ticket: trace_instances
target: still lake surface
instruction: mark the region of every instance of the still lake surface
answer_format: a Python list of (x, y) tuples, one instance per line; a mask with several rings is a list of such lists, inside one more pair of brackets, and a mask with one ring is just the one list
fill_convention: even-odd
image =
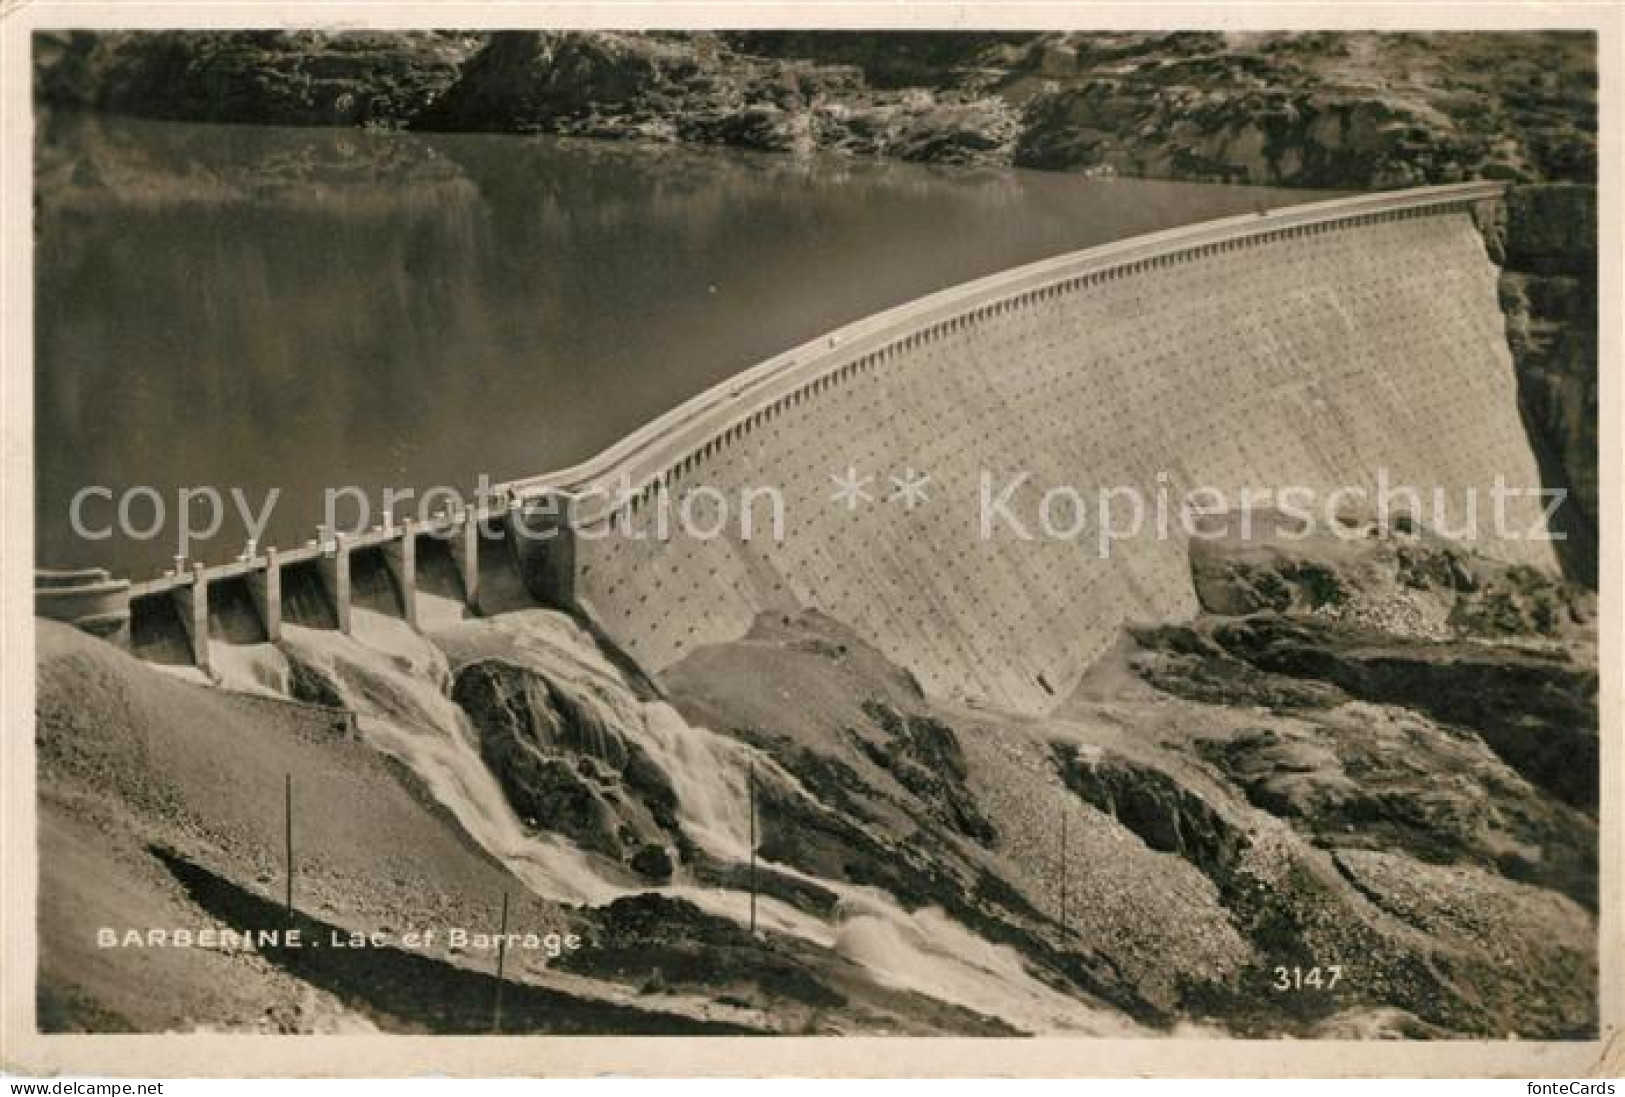
[[(823, 331), (922, 294), (1026, 262), (1156, 229), (1321, 198), (1311, 192), (771, 155), (512, 136), (439, 136), (164, 123), (57, 115), (42, 119), (37, 146), (36, 311), (36, 554), (40, 567), (100, 566), (145, 579), (172, 563), (182, 487), (238, 488), (255, 511), (279, 488), (266, 543), (293, 546), (314, 535), (327, 489), (354, 485), (376, 502), (384, 489), (451, 487), (469, 496), (482, 473), (497, 482), (578, 462), (705, 387)], [(85, 541), (70, 528), (69, 501), (93, 484), (120, 496), (144, 484), (164, 500), (166, 522), (153, 537)], [(220, 535), (191, 547), (194, 559), (231, 559), (243, 547), (243, 522), (228, 510)], [(82, 513), (95, 530), (115, 522), (116, 505), (93, 496)], [(132, 502), (130, 517), (143, 527), (154, 519), (151, 495)], [(197, 502), (192, 523), (205, 526), (209, 508)]]

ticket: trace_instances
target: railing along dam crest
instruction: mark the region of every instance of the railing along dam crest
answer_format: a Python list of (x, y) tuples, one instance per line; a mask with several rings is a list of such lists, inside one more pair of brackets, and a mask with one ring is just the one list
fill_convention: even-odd
[[(1037, 710), (1052, 705), (1127, 618), (1174, 618), (1193, 609), (1183, 544), (1133, 549), (1133, 558), (1091, 561), (1078, 546), (963, 545), (937, 510), (904, 525), (895, 508), (835, 519), (827, 512), (828, 475), (854, 464), (884, 476), (908, 462), (927, 469), (946, 495), (967, 489), (972, 467), (1015, 463), (1052, 476), (1142, 483), (1154, 457), (1197, 482), (1361, 483), (1378, 461), (1466, 488), (1493, 472), (1540, 482), (1521, 427), (1490, 262), (1479, 234), (1503, 196), (1500, 183), (1475, 183), (1336, 199), (1149, 234), (1015, 268), (888, 309), (775, 356), (685, 402), (578, 466), (497, 486), (490, 497), (419, 523), (405, 521), (126, 586), (99, 572), (40, 581), (39, 612), (77, 620), (122, 639), (144, 657), (210, 666), (212, 644), (275, 641), (286, 616), (348, 631), (356, 589), (418, 627), (420, 592), (431, 589), (484, 614), (536, 601), (585, 613), (655, 672), (703, 644), (739, 637), (760, 612), (814, 605), (844, 621), (937, 691)], [(602, 535), (610, 522), (634, 523), (662, 491), (670, 494), (701, 472), (719, 489), (757, 481), (785, 489), (792, 518), (784, 543), (629, 539)], [(538, 512), (557, 522), (547, 541), (515, 536), (515, 521), (534, 531)], [(1426, 440), (1400, 419), (1421, 408), (1432, 410)], [(1447, 411), (1448, 389), (1466, 397), (1466, 411)], [(1336, 405), (1331, 420), (1316, 421), (1315, 400)], [(1267, 423), (1268, 443), (1238, 437)]]

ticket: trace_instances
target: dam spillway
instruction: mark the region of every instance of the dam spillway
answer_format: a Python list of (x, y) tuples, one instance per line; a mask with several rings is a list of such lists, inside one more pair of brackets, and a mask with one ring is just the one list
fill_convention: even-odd
[[(1195, 612), (1184, 539), (1139, 538), (1102, 557), (1089, 540), (977, 536), (976, 505), (983, 478), (1079, 488), (1218, 489), (1300, 485), (1323, 496), (1348, 486), (1374, 492), (1379, 469), (1395, 483), (1439, 488), (1455, 504), (1495, 480), (1534, 489), (1541, 478), (1522, 424), (1492, 263), (1480, 227), (1501, 195), (1498, 184), (1474, 184), (1346, 199), (1198, 225), (1061, 256), (938, 293), (856, 323), (780, 355), (689, 401), (582, 466), (499, 487), (492, 498), (418, 526), (393, 527), (144, 584), (130, 592), (135, 615), (156, 598), (186, 627), (195, 662), (206, 666), (208, 645), (242, 637), (242, 607), (252, 599), (266, 623), (281, 619), (265, 602), (285, 586), (262, 576), (295, 565), (324, 584), (336, 627), (347, 628), (352, 559), (366, 559), (363, 588), (378, 591), (387, 572), (407, 607), (417, 586), (413, 547), (444, 538), (470, 612), (498, 612), (523, 592), (582, 612), (649, 671), (659, 672), (698, 647), (742, 636), (759, 614), (810, 605), (844, 621), (936, 694), (1040, 712), (1060, 700), (1126, 621), (1178, 620)], [(644, 525), (659, 493), (678, 496), (701, 485), (729, 499), (769, 486), (783, 497), (783, 537), (617, 536), (615, 528)], [(844, 507), (831, 502), (832, 478), (850, 469), (874, 477), (882, 495), (891, 476), (916, 471), (929, 476), (929, 505)], [(565, 535), (540, 544), (480, 537), (545, 498), (565, 501)], [(230, 637), (207, 608), (210, 583), (245, 578), (251, 598), (235, 597)], [(1508, 560), (1550, 563), (1549, 544), (1508, 541), (1474, 545)], [(1523, 529), (1539, 521), (1534, 500), (1513, 500), (1513, 518)]]

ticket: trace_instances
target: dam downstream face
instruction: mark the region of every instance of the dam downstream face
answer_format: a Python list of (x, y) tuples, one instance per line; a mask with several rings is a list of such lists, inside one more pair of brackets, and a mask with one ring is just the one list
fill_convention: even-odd
[[(141, 580), (169, 565), (176, 549), (177, 491), (186, 486), (240, 487), (256, 506), (272, 488), (281, 491), (262, 545), (297, 546), (316, 532), (325, 488), (354, 484), (377, 505), (381, 489), (451, 486), (468, 496), (483, 472), (495, 481), (530, 476), (586, 458), (709, 385), (835, 326), (971, 278), (1113, 239), (1318, 197), (1317, 193), (786, 157), (502, 136), (421, 136), (54, 117), (41, 119), (37, 157), (40, 182), (36, 340), (36, 554), (41, 567), (97, 566)], [(150, 539), (82, 540), (69, 528), (69, 500), (88, 485), (152, 488), (166, 505), (168, 522)], [(193, 559), (225, 562), (243, 548), (243, 524), (228, 512), (220, 534), (191, 545)], [(113, 504), (97, 498), (85, 507), (87, 525), (98, 529), (116, 519)]]
[[(1497, 272), (1469, 209), (1441, 207), (1321, 225), (1313, 232), (1247, 236), (1083, 282), (1061, 282), (909, 335), (843, 369), (806, 399), (786, 399), (664, 473), (664, 490), (680, 497), (691, 484), (745, 507), (753, 489), (770, 483), (784, 499), (778, 534), (658, 537), (630, 518), (627, 536), (596, 532), (576, 545), (577, 600), (642, 666), (660, 672), (700, 646), (742, 637), (760, 614), (813, 605), (847, 624), (916, 676), (928, 693), (1026, 712), (1051, 710), (1128, 623), (1189, 619), (1197, 609), (1181, 524), (1142, 523), (1140, 536), (1112, 544), (1058, 534), (1043, 524), (1038, 494), (1061, 487), (1086, 501), (1128, 491), (1145, 506), (1166, 492), (1215, 491), (1233, 504), (1249, 491), (1300, 490), (1323, 502), (1352, 490), (1369, 502), (1396, 484), (1417, 490), (1418, 505), (1461, 522), (1508, 484), (1503, 539), (1487, 517), (1474, 531), (1473, 549), (1510, 562), (1552, 565), (1551, 542), (1541, 539), (1540, 471), (1520, 420), (1517, 387), (1496, 293)], [(898, 500), (921, 475), (930, 477), (920, 498)]]
[[(1180, 531), (1113, 547), (986, 525), (986, 499), (996, 492), (1033, 524), (1035, 494), (1128, 491), (1141, 501), (1183, 491), (1299, 488), (1322, 500), (1391, 482), (1445, 495), (1451, 513), (1499, 480), (1524, 490), (1541, 482), (1522, 424), (1492, 264), (1470, 203), (1410, 205), (1388, 216), (1335, 213), (1313, 233), (1275, 232), (1259, 192), (1027, 175), (626, 149), (514, 138), (448, 139), (274, 131), (241, 138), (212, 127), (68, 122), (44, 148), (82, 147), (72, 181), (54, 187), (41, 259), (41, 559), (63, 533), (63, 501), (86, 483), (180, 493), (198, 468), (255, 502), (275, 489), (285, 496), (260, 544), (297, 544), (312, 532), (324, 488), (375, 504), (385, 489), (536, 475), (622, 440), (638, 451), (674, 428), (653, 414), (808, 335), (789, 356), (818, 361), (873, 322), (900, 326), (883, 349), (672, 454), (653, 446), (659, 483), (741, 500), (764, 489), (783, 499), (784, 527), (769, 537), (581, 537), (563, 586), (535, 596), (577, 605), (643, 667), (657, 674), (700, 646), (740, 638), (760, 615), (816, 607), (850, 626), (933, 693), (1032, 713), (1056, 705), (1126, 622), (1182, 620), (1196, 608)], [(1127, 233), (1133, 249), (1170, 224), (1169, 262), (1135, 263), (1086, 280), (1031, 273), (1030, 263)], [(482, 550), (462, 585), (478, 613), (527, 603), (507, 547)], [(341, 631), (352, 593), (406, 611), (383, 560), (357, 554), (343, 576), (324, 577)], [(139, 357), (167, 344), (182, 356), (92, 383), (59, 363), (113, 335)], [(202, 630), (241, 643), (255, 618), (255, 590), (224, 583), (192, 628), (198, 665)], [(126, 573), (174, 550), (157, 542), (72, 541)], [(1179, 223), (1231, 211), (1248, 203), (1219, 248), (1196, 248)], [(1039, 280), (1012, 299), (980, 308), (966, 279), (986, 274)], [(247, 294), (169, 293), (196, 269), (225, 271)], [(748, 411), (786, 370), (712, 388)], [(1550, 553), (1528, 545), (1482, 544), (1484, 552), (1519, 562), (1550, 563)], [(290, 621), (327, 622), (294, 582)], [(134, 424), (126, 433), (88, 430), (91, 411)], [(1538, 504), (1519, 498), (1512, 524), (1534, 529)], [(142, 230), (185, 245), (139, 250)], [(375, 186), (380, 162), (412, 186)], [(920, 511), (894, 492), (920, 477)], [(346, 351), (321, 370), (308, 366), (328, 346)], [(178, 314), (206, 320), (187, 344)], [(52, 317), (66, 300), (90, 323)], [(832, 506), (844, 476), (858, 497)], [(78, 436), (90, 445), (52, 448), (48, 439)]]

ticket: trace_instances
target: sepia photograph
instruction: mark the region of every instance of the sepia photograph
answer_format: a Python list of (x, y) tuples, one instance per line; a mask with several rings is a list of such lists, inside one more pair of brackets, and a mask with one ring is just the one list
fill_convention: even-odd
[[(1618, 452), (1618, 193), (1615, 186), (1618, 21), (1597, 7), (1530, 25), (1278, 27), (1214, 18), (1136, 29), (1075, 4), (1022, 27), (972, 8), (903, 26), (821, 25), (700, 8), (687, 18), (389, 24), (310, 11), (220, 27), (55, 9), (7, 32), (6, 457), (6, 750), (7, 1070), (44, 1071), (16, 1048), (47, 1037), (369, 1037), (374, 1073), (393, 1074), (389, 1037), (741, 1037), (730, 1073), (761, 1073), (781, 1042), (839, 1072), (851, 1037), (954, 1037), (961, 1071), (1042, 1044), (1057, 1075), (1109, 1069), (1074, 1047), (1209, 1048), (1177, 1072), (1246, 1042), (1341, 1048), (1351, 1074), (1385, 1070), (1363, 1047), (1547, 1046), (1555, 1063), (1598, 1063), (1619, 1031)], [(299, 1073), (300, 1040), (277, 1039), (264, 1074)], [(921, 1071), (936, 1042), (898, 1043)]]

